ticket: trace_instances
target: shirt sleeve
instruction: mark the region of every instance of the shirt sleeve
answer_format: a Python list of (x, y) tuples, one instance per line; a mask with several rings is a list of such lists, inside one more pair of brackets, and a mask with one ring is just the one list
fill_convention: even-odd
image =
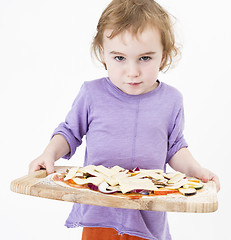
[(60, 134), (64, 136), (70, 147), (70, 152), (66, 155), (62, 157), (69, 160), (74, 154), (76, 150), (76, 148), (82, 144), (82, 139), (85, 134), (86, 134), (88, 127), (88, 115), (89, 107), (87, 95), (87, 90), (85, 84), (83, 84), (78, 95), (74, 101), (71, 109), (67, 115), (65, 121), (65, 122), (60, 123), (58, 127), (54, 130), (52, 137), (55, 135)]
[(176, 115), (174, 123), (168, 139), (168, 149), (166, 162), (167, 164), (170, 160), (174, 155), (174, 154), (182, 148), (184, 147), (188, 147), (187, 143), (184, 138), (183, 132), (184, 128), (184, 114), (183, 103)]

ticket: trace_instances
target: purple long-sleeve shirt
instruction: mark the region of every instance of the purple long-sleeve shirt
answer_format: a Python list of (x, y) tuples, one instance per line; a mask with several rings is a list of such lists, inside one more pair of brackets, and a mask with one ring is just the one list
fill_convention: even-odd
[[(129, 95), (123, 92), (112, 83), (108, 77), (84, 83), (67, 116), (65, 122), (61, 123), (55, 130), (54, 134), (62, 134), (66, 139), (70, 146), (71, 152), (63, 157), (69, 159), (75, 152), (77, 147), (81, 145), (83, 136), (86, 135), (86, 149), (84, 165), (103, 165), (107, 167), (111, 167), (117, 165), (127, 169), (131, 169), (138, 167), (145, 169), (165, 169), (167, 163), (178, 150), (188, 146), (183, 137), (184, 117), (182, 95), (174, 88), (164, 83), (160, 82), (157, 88), (147, 93), (140, 95)], [(168, 226), (166, 212), (145, 211), (105, 207), (81, 204), (74, 204), (73, 208), (66, 222), (66, 227), (74, 227), (78, 226), (89, 227), (110, 227), (114, 228), (121, 234), (125, 233), (149, 239), (160, 240), (166, 240), (171, 239)]]

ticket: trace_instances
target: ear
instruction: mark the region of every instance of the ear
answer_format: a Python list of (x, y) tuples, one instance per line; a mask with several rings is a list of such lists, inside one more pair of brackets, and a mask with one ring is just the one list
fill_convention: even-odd
[(100, 44), (99, 49), (99, 53), (101, 61), (103, 64), (105, 68), (106, 71), (107, 69), (107, 65), (106, 67), (105, 59), (104, 50), (102, 46)]
[(162, 71), (163, 69), (163, 65), (165, 68), (164, 64), (166, 64), (165, 60), (166, 62), (166, 54), (164, 51), (162, 54), (162, 58), (160, 64), (159, 71)]
[(104, 51), (103, 47), (100, 45), (99, 46), (99, 50), (100, 60), (101, 58), (102, 62), (105, 62), (105, 58)]
[(160, 67), (162, 67), (163, 64), (166, 59), (166, 52), (163, 51), (162, 56)]

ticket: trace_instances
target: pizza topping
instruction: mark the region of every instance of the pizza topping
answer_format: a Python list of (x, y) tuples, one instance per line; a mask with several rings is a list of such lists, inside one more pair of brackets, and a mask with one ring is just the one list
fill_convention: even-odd
[(154, 191), (154, 194), (157, 195), (164, 195), (176, 193), (179, 191), (176, 189), (171, 189), (163, 188), (159, 188), (159, 189)]
[(174, 178), (174, 175), (178, 172), (172, 172), (168, 173), (163, 173), (161, 174), (165, 177), (163, 178), (170, 180), (173, 176)]
[[(110, 177), (114, 175), (114, 171), (105, 167), (101, 165), (100, 166), (96, 166), (95, 170), (100, 173), (108, 177)], [(116, 171), (115, 175), (117, 173)]]
[(153, 184), (151, 180), (147, 178), (141, 179), (131, 179), (127, 178), (119, 181), (120, 188), (123, 194), (131, 191), (135, 189), (149, 190), (154, 191), (152, 190), (157, 190), (157, 187)]
[[(106, 194), (112, 194), (116, 192), (121, 192), (124, 194), (129, 194), (129, 193), (141, 195), (163, 195), (171, 194), (180, 193), (186, 196), (190, 196), (196, 194), (197, 190), (202, 189), (204, 185), (197, 179), (187, 179), (185, 175), (181, 172), (165, 173), (160, 169), (152, 169), (154, 170), (146, 169), (135, 168), (132, 170), (127, 170), (119, 166), (115, 166), (111, 168), (107, 168), (102, 165), (97, 166), (91, 165), (83, 167), (74, 167), (69, 170), (66, 174), (62, 174), (62, 181), (73, 187), (81, 188), (81, 186), (88, 188), (95, 191), (99, 191)], [(52, 180), (58, 181), (56, 176)]]
[(194, 189), (198, 190), (203, 188), (203, 184), (199, 183), (194, 181), (188, 180), (187, 185), (191, 188), (196, 188)]
[(103, 182), (98, 186), (98, 190), (103, 193), (114, 193), (118, 191), (119, 190), (112, 190), (108, 189), (109, 185), (108, 186), (107, 182), (103, 181), (105, 182)]
[(115, 186), (112, 186), (108, 185), (107, 190), (111, 190), (115, 192), (121, 192), (119, 185)]
[(175, 172), (177, 173), (167, 182), (170, 184), (174, 184), (182, 180), (185, 176), (185, 174), (179, 172)]
[(72, 180), (77, 184), (81, 185), (91, 183), (97, 186), (99, 186), (104, 180), (103, 178), (99, 177), (89, 177), (85, 179), (79, 178), (77, 177)]
[(167, 184), (168, 180), (167, 179), (163, 179), (159, 180), (152, 179), (152, 182), (157, 186), (162, 187), (168, 185), (168, 182)]
[(70, 169), (66, 175), (64, 179), (64, 181), (66, 181), (73, 178), (74, 176), (75, 178), (77, 171), (78, 173), (79, 167), (74, 167)]
[(92, 171), (95, 170), (95, 166), (93, 165), (88, 165), (86, 166), (81, 168), (80, 171), (84, 173), (88, 173), (88, 171)]
[(115, 175), (110, 178), (106, 178), (105, 181), (111, 186), (115, 186), (119, 184), (119, 180), (125, 179), (126, 178), (130, 176), (131, 176), (129, 172), (129, 175), (127, 171), (122, 171)]
[(97, 188), (99, 187), (91, 183), (88, 183), (88, 187), (92, 190), (96, 191), (100, 190)]
[(134, 193), (136, 193), (144, 195), (151, 195), (149, 194), (153, 191), (140, 189), (136, 189), (129, 192)]
[(159, 174), (154, 170), (144, 170), (141, 172), (147, 176), (145, 177), (150, 177), (155, 180), (162, 180), (165, 178), (160, 174)]
[(63, 174), (56, 174), (53, 176), (53, 180), (59, 182), (60, 181), (61, 182), (65, 181), (64, 180)]
[(166, 186), (164, 187), (171, 189), (178, 189), (188, 183), (188, 180), (186, 179), (182, 179), (182, 180), (174, 184), (169, 184)]
[(180, 193), (186, 196), (191, 196), (196, 194), (197, 192), (195, 188), (187, 188), (189, 189), (180, 188), (179, 191)]

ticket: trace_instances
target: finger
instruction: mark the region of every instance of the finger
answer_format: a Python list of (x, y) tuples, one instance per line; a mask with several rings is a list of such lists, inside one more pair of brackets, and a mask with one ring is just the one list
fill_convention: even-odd
[(40, 166), (40, 170), (46, 170), (46, 165), (45, 164), (41, 164)]
[(30, 174), (36, 171), (40, 170), (40, 165), (35, 164), (31, 164), (30, 163), (29, 168), (28, 174)]
[(202, 177), (201, 180), (205, 183), (206, 183), (210, 180), (206, 177)]
[(220, 190), (220, 183), (219, 178), (215, 175), (211, 180), (215, 182), (217, 190), (218, 193)]
[(48, 175), (54, 173), (54, 163), (52, 162), (48, 162), (47, 164), (46, 162), (46, 168), (45, 166)]

